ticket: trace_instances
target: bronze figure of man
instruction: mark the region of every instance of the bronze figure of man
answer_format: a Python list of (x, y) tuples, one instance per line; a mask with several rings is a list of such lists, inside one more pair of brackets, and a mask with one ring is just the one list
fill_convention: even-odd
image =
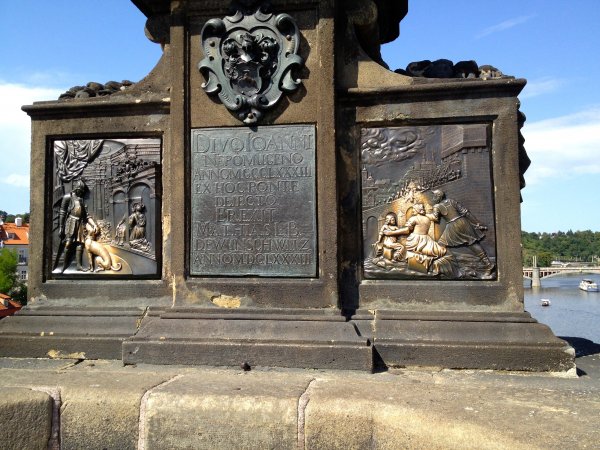
[(484, 231), (488, 229), (476, 219), (469, 210), (455, 200), (447, 198), (442, 190), (437, 189), (432, 191), (434, 204), (432, 213), (429, 215), (434, 221), (439, 222), (442, 216), (446, 221), (446, 226), (438, 242), (445, 247), (467, 247), (474, 255), (478, 257), (483, 264), (487, 275), (491, 274), (495, 266), (479, 242), (485, 237)]
[(88, 223), (96, 230), (97, 226), (91, 217), (87, 215), (83, 198), (86, 187), (84, 182), (80, 180), (76, 180), (73, 184), (72, 192), (63, 196), (61, 203), (59, 213), (59, 236), (60, 242), (53, 268), (54, 270), (58, 266), (60, 258), (64, 252), (63, 265), (61, 271), (62, 274), (69, 266), (72, 260), (74, 250), (78, 271), (85, 271), (82, 266), (82, 258), (84, 242), (84, 236), (85, 224)]

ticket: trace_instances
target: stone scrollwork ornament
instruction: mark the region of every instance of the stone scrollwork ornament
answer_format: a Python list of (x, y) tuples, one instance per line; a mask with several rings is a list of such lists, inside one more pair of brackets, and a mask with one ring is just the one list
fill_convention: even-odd
[(303, 66), (304, 60), (297, 54), (300, 36), (295, 20), (288, 14), (274, 14), (265, 12), (265, 8), (258, 6), (251, 9), (251, 2), (245, 2), (245, 6), (239, 6), (236, 13), (223, 19), (212, 19), (206, 22), (201, 32), (201, 43), (205, 56), (197, 66), (207, 81), (201, 85), (208, 94), (217, 94), (224, 105), (230, 110), (236, 112), (240, 120), (247, 124), (255, 124), (260, 120), (264, 111), (274, 106), (279, 100), (284, 92), (294, 92), (302, 82), (293, 76), (293, 71)]

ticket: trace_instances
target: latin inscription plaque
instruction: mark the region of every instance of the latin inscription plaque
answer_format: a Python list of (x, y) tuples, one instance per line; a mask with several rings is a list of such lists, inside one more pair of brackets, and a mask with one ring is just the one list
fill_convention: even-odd
[(316, 277), (316, 207), (315, 164), (315, 126), (295, 125), (246, 128), (209, 128), (192, 130), (191, 143), (191, 216), (190, 269), (191, 275), (290, 277)]

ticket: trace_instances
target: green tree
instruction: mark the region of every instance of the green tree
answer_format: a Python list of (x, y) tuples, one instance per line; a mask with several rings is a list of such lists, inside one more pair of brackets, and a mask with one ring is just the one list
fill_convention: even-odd
[(28, 212), (23, 213), (19, 214), (10, 214), (3, 210), (0, 210), (0, 219), (1, 219), (6, 223), (15, 223), (15, 221), (16, 217), (20, 217), (23, 218), (23, 222), (25, 223), (29, 223), (30, 219), (30, 213)]
[(590, 230), (576, 231), (568, 230), (566, 233), (561, 231), (554, 233), (536, 233), (522, 232), (523, 264), (527, 265), (531, 264), (531, 259), (533, 255), (538, 255), (538, 264), (542, 265), (541, 258), (547, 259), (548, 254), (552, 254), (554, 259), (565, 261), (572, 261), (591, 262), (596, 261), (596, 256), (600, 254), (600, 232), (594, 232)]
[(554, 255), (550, 252), (542, 251), (537, 255), (538, 257), (538, 266), (541, 267), (549, 267), (554, 259)]
[(9, 293), (10, 297), (14, 300), (18, 302), (24, 307), (27, 303), (27, 285), (21, 281), (17, 281), (17, 282), (14, 286)]
[(8, 294), (13, 288), (17, 280), (17, 273), (16, 273), (18, 257), (17, 253), (4, 247), (0, 252), (0, 292)]

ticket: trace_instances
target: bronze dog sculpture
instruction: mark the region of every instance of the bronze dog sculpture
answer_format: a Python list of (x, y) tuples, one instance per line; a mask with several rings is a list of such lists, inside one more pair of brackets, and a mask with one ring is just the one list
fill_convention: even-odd
[(87, 235), (84, 242), (85, 249), (89, 260), (89, 271), (94, 271), (94, 265), (96, 266), (95, 271), (97, 272), (107, 270), (119, 271), (122, 267), (121, 263), (113, 264), (112, 258), (109, 252), (103, 244), (96, 242), (97, 236), (99, 231), (97, 227), (93, 227), (87, 223), (86, 227)]

